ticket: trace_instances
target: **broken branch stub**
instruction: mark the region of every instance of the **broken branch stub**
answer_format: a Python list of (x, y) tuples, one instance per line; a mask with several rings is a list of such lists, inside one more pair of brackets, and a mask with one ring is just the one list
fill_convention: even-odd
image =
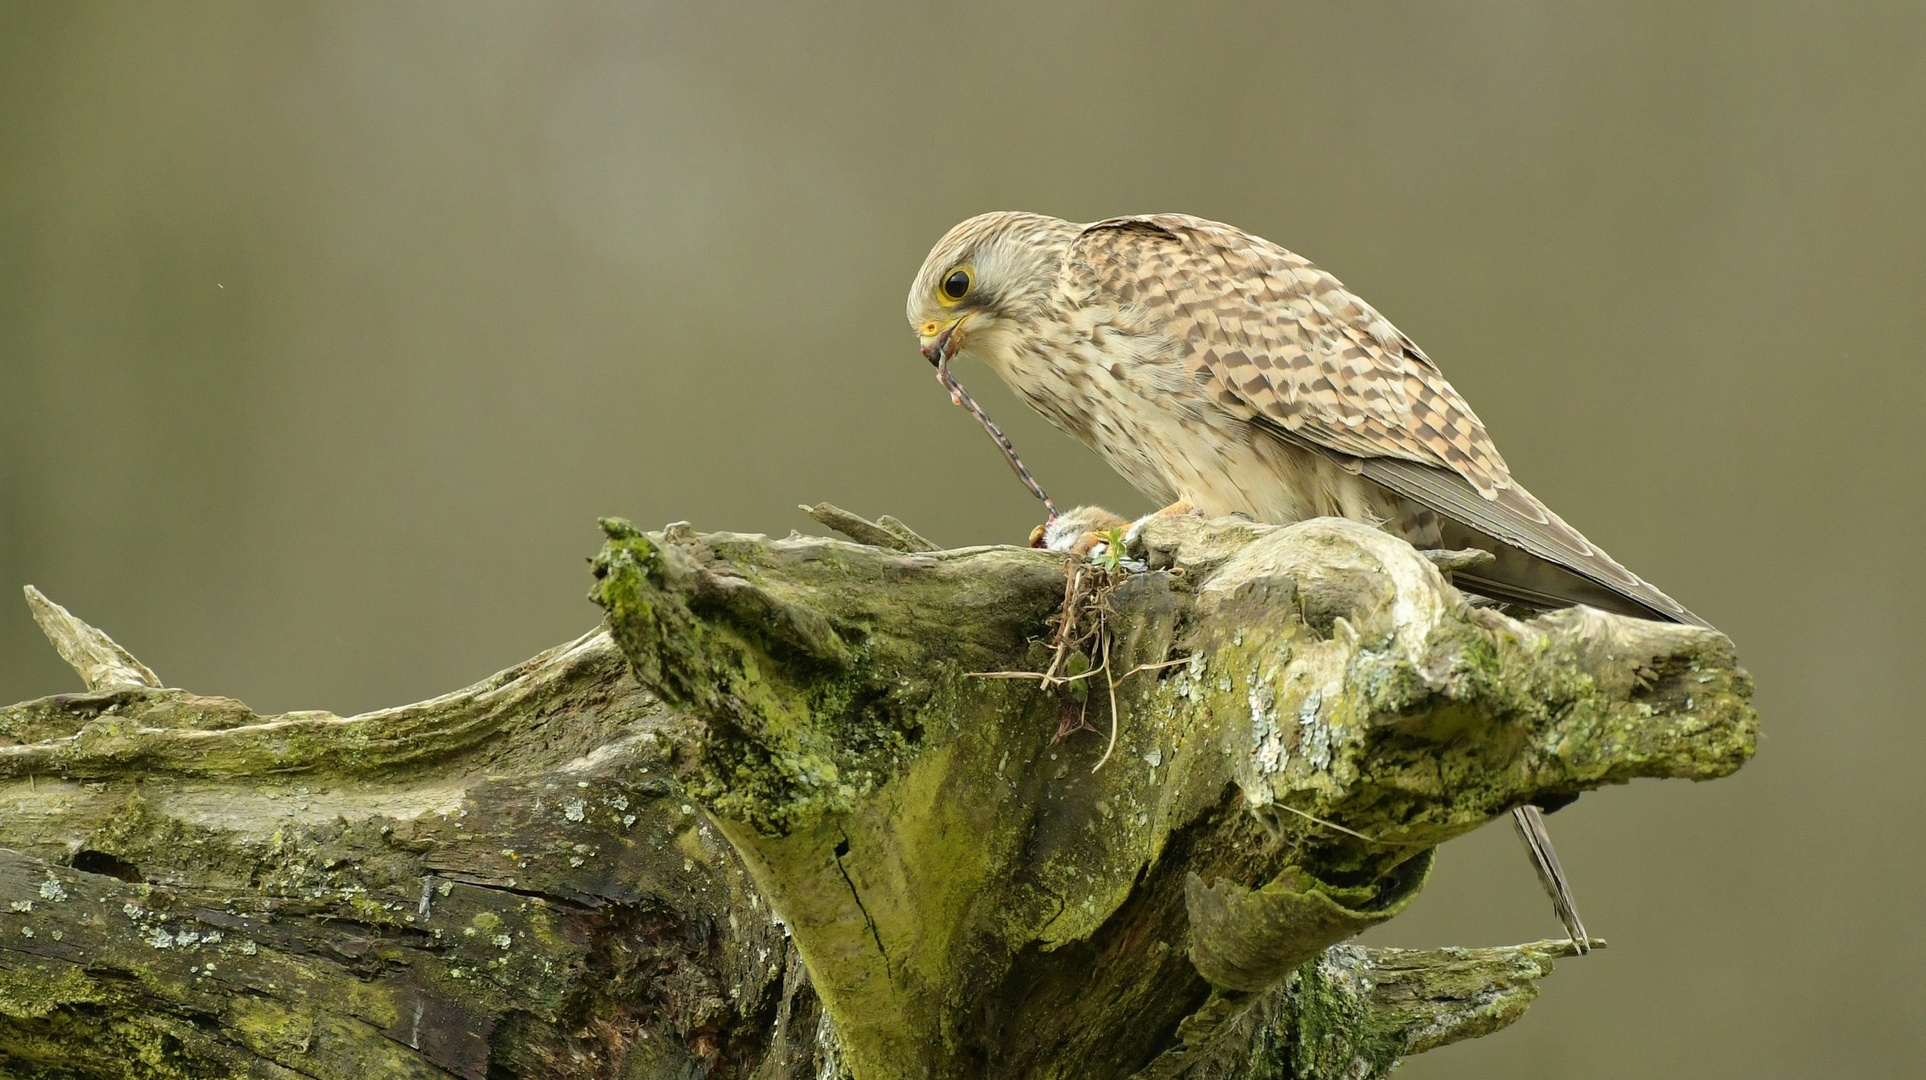
[(104, 634), (76, 618), (64, 608), (50, 600), (34, 586), (26, 585), (24, 593), (34, 619), (59, 654), (80, 675), (88, 690), (97, 691), (121, 687), (159, 687), (163, 684), (152, 671)]
[(1053, 741), (1059, 700), (1032, 682), (971, 678), (973, 672), (1044, 669), (1048, 618), (1064, 598), (1063, 556), (1007, 547), (912, 554), (821, 539), (640, 531), (609, 521), (594, 594), (638, 680), (701, 721), (690, 782), (793, 934), (857, 1077), (1123, 1077), (1251, 1035), (1254, 1011), (1331, 945), (1396, 912), (1421, 888), (1432, 847), (1522, 803), (1553, 801), (1639, 776), (1709, 778), (1733, 771), (1751, 754), (1757, 722), (1728, 640), (1714, 632), (1575, 609), (1521, 622), (1466, 604), (1425, 556), (1377, 529), (1327, 518), (1283, 528), (1179, 518), (1151, 522), (1141, 539), (1155, 571), (1124, 578), (1105, 597), (1113, 672), (1147, 668), (1115, 685), (1121, 719), (1114, 760), (1092, 775), (1101, 739)]

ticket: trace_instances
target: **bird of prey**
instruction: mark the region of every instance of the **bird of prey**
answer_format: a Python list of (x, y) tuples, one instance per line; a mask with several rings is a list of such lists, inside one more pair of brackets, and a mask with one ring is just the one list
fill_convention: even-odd
[[(1176, 214), (1131, 216), (1082, 225), (1032, 213), (996, 212), (960, 222), (936, 244), (913, 281), (906, 312), (927, 357), (943, 371), (955, 355), (977, 356), (1052, 424), (1088, 445), (1139, 490), (1159, 503), (1283, 524), (1320, 516), (1342, 516), (1380, 526), (1422, 548), (1482, 548), (1496, 558), (1453, 577), (1462, 587), (1496, 601), (1540, 609), (1584, 604), (1633, 616), (1708, 625), (1616, 562), (1514, 481), (1475, 413), (1418, 346), (1331, 275), (1282, 247), (1222, 223)], [(1514, 817), (1560, 916), (1581, 951), (1587, 942), (1537, 808), (1525, 806)]]

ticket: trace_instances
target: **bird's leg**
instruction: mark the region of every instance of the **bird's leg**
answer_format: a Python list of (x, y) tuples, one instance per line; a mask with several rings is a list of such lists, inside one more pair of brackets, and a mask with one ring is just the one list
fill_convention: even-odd
[(1513, 812), (1514, 823), (1531, 856), (1533, 864), (1541, 883), (1552, 900), (1555, 911), (1580, 954), (1591, 951), (1590, 940), (1579, 917), (1569, 885), (1563, 874), (1540, 809), (1532, 804), (1516, 808)]
[(1096, 532), (1085, 531), (1070, 544), (1069, 553), (1077, 558), (1088, 558), (1096, 547), (1107, 543), (1106, 537)]
[(1141, 553), (1141, 536), (1146, 526), (1155, 519), (1188, 516), (1206, 516), (1204, 511), (1193, 504), (1189, 500), (1181, 498), (1167, 506), (1142, 517), (1131, 523), (1125, 534), (1125, 550)]

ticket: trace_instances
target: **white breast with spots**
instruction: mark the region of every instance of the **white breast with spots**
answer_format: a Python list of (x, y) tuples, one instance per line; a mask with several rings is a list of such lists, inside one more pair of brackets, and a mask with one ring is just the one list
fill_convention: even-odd
[(1034, 335), (992, 334), (975, 343), (978, 352), (1018, 394), (1054, 424), (1092, 448), (1136, 488), (1161, 505), (1185, 500), (1213, 517), (1239, 512), (1264, 522), (1287, 523), (1317, 516), (1342, 516), (1375, 523), (1389, 517), (1392, 509), (1376, 489), (1325, 459), (1276, 440), (1222, 409), (1183, 371), (1183, 347), (1160, 336), (1120, 330), (1114, 311), (1088, 307)]

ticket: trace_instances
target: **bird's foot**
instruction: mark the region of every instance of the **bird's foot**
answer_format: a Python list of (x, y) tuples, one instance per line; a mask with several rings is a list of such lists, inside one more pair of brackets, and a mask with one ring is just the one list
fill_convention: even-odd
[(1127, 550), (1136, 553), (1141, 553), (1143, 547), (1141, 540), (1145, 527), (1154, 520), (1187, 516), (1206, 517), (1204, 511), (1186, 500), (1181, 499), (1165, 507), (1144, 516), (1131, 523), (1125, 534), (1125, 546)]

